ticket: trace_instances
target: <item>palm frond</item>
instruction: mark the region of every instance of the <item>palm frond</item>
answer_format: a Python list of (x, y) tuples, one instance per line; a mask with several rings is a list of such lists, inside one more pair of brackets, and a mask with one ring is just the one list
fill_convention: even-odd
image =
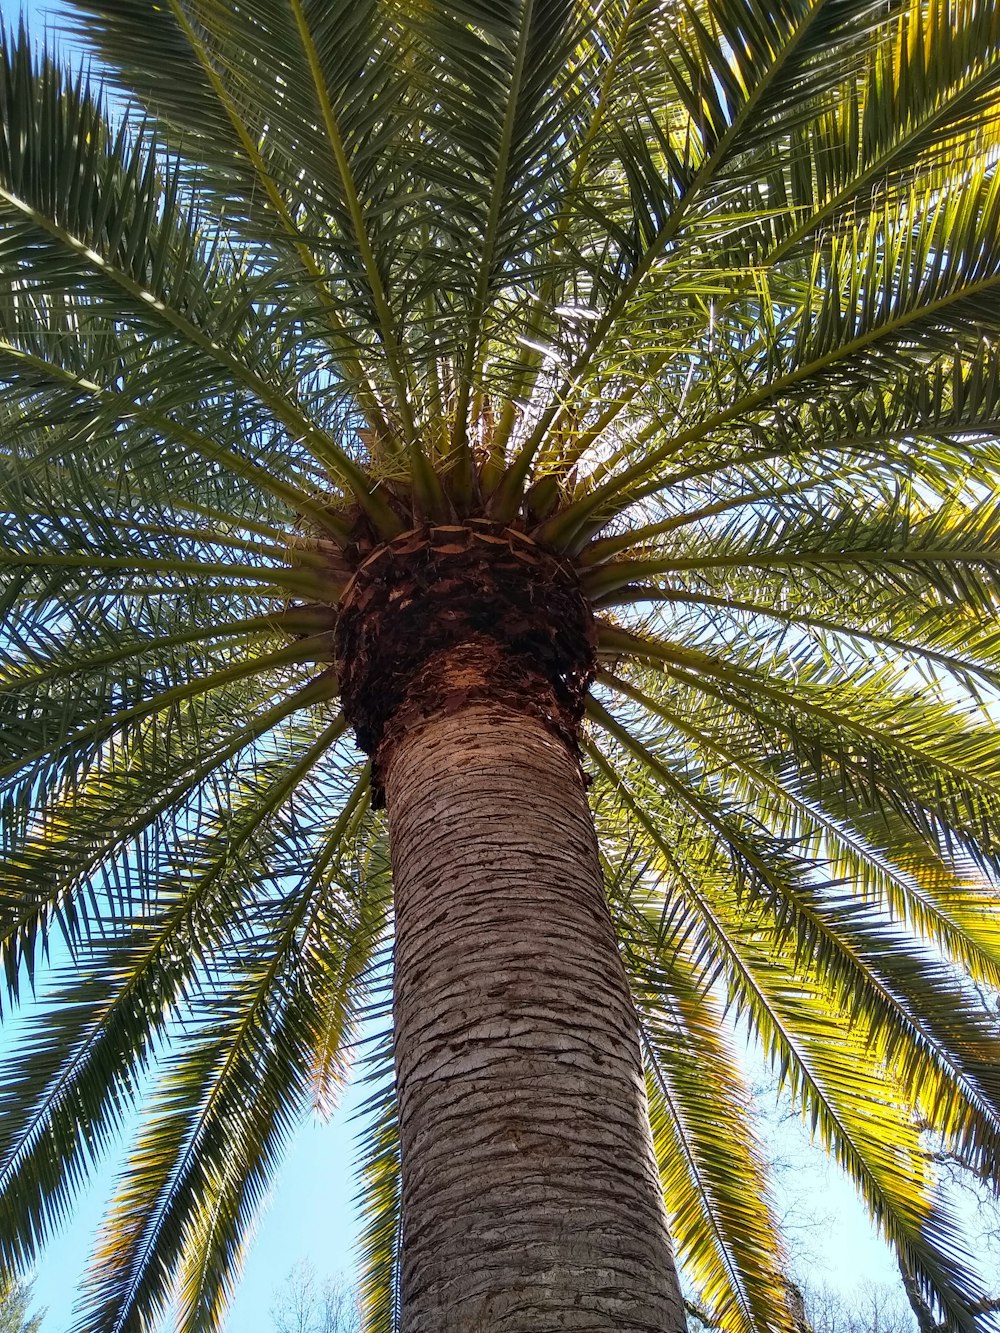
[[(298, 405), (287, 365), (264, 365), (268, 351), (285, 340), (279, 321), (290, 330), (302, 314), (290, 291), (282, 313), (274, 306), (265, 326), (254, 292), (262, 280), (248, 256), (233, 262), (183, 199), (178, 167), (165, 168), (154, 142), (133, 139), (125, 128), (112, 138), (94, 101), (80, 82), (71, 87), (49, 63), (36, 68), (26, 36), (9, 50), (5, 45), (0, 73), (0, 112), (10, 129), (0, 153), (0, 213), (4, 226), (4, 262), (20, 279), (5, 301), (15, 312), (27, 310), (44, 323), (51, 307), (57, 320), (72, 311), (75, 320), (111, 315), (135, 337), (155, 340), (163, 352), (181, 356), (190, 393), (193, 377), (246, 394), (295, 440), (303, 440), (340, 481), (367, 497), (370, 488), (354, 460)], [(43, 167), (53, 135), (64, 146), (69, 174), (80, 182), (67, 200), (56, 195), (59, 185)], [(268, 291), (273, 290), (274, 272), (267, 272)]]
[(361, 1153), (358, 1200), (363, 1210), (363, 1220), (357, 1248), (360, 1270), (359, 1284), (361, 1296), (364, 1333), (398, 1333), (400, 1316), (401, 1210), (400, 1151), (390, 1034), (384, 1031), (381, 1038), (373, 1039), (368, 1059), (372, 1090), (359, 1112)]
[[(658, 938), (665, 951), (687, 939), (703, 985), (722, 983), (727, 999), (757, 1034), (764, 1051), (819, 1136), (854, 1181), (877, 1222), (909, 1264), (925, 1296), (955, 1327), (975, 1327), (971, 1311), (982, 1297), (974, 1271), (963, 1256), (958, 1233), (935, 1192), (931, 1165), (921, 1138), (927, 1104), (951, 1077), (934, 1057), (924, 1068), (933, 1073), (929, 1085), (913, 1072), (916, 1049), (899, 1032), (884, 1046), (889, 1030), (854, 988), (875, 983), (864, 966), (850, 977), (855, 963), (853, 943), (838, 938), (853, 914), (864, 914), (851, 893), (821, 897), (835, 927), (817, 934), (794, 921), (793, 891), (817, 893), (785, 850), (717, 815), (704, 788), (685, 802), (699, 822), (684, 833), (680, 813), (672, 803), (655, 805), (654, 789), (665, 789), (675, 798), (666, 767), (603, 712), (595, 712), (603, 728), (641, 764), (634, 776), (624, 777), (612, 758), (594, 757), (619, 784), (619, 792), (662, 878)], [(992, 1025), (968, 998), (969, 1028), (982, 1050), (997, 1041)], [(894, 946), (892, 927), (872, 913), (882, 952)], [(997, 1112), (989, 1109), (980, 1123), (989, 1143), (996, 1135)], [(947, 1027), (954, 994), (937, 1009), (939, 1021)], [(967, 1096), (958, 1088), (956, 1105), (968, 1112)], [(923, 965), (917, 955), (906, 964), (917, 973)], [(925, 981), (918, 989), (924, 997), (935, 988)]]
[(609, 900), (620, 917), (623, 949), (640, 1018), (653, 1136), (678, 1263), (697, 1289), (699, 1304), (711, 1311), (713, 1325), (729, 1330), (796, 1327), (786, 1288), (788, 1263), (772, 1206), (764, 1153), (754, 1134), (750, 1094), (724, 1026), (722, 1010), (707, 991), (688, 942), (674, 933), (665, 945), (659, 896), (647, 883), (659, 877), (645, 856), (633, 856), (630, 843), (623, 843), (615, 774), (594, 751), (608, 785), (596, 797), (604, 844), (619, 863), (608, 865)]
[[(23, 1264), (69, 1205), (81, 1181), (80, 1156), (104, 1147), (128, 1100), (135, 1070), (144, 1068), (148, 1050), (213, 952), (229, 936), (234, 905), (255, 892), (246, 870), (267, 865), (276, 830), (272, 820), (345, 728), (341, 718), (323, 724), (287, 737), (287, 749), (261, 763), (255, 784), (245, 775), (240, 799), (220, 793), (199, 829), (171, 850), (153, 846), (146, 872), (126, 896), (129, 881), (119, 879), (117, 912), (107, 919), (107, 939), (84, 932), (73, 947), (88, 962), (33, 1035), (5, 1079), (4, 1144), (1, 1152), (5, 1221), (0, 1239), (6, 1258)], [(266, 893), (267, 878), (255, 891)]]
[[(219, 990), (199, 996), (201, 1035), (170, 1060), (112, 1206), (97, 1254), (81, 1328), (124, 1327), (161, 1306), (170, 1294), (171, 1266), (176, 1270), (179, 1329), (220, 1329), (254, 1224), (285, 1143), (305, 1111), (312, 1087), (308, 1072), (320, 1038), (344, 1076), (352, 1031), (365, 997), (364, 981), (385, 926), (385, 900), (357, 883), (336, 884), (338, 864), (346, 859), (344, 833), (364, 786), (361, 775), (304, 883), (260, 906), (252, 945), (237, 937), (216, 964), (224, 994), (225, 1023), (220, 1024)], [(333, 1002), (342, 1014), (335, 1053), (324, 1010)]]

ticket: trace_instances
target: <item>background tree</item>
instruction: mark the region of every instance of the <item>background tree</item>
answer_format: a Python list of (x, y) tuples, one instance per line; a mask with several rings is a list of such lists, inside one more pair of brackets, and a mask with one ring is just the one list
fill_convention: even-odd
[[(793, 1288), (793, 1298), (799, 1306), (800, 1333), (918, 1333), (917, 1323), (900, 1292), (882, 1284), (867, 1282), (860, 1285), (856, 1292), (848, 1295), (827, 1286), (808, 1286), (803, 1290)], [(690, 1306), (688, 1316), (689, 1333), (700, 1333), (713, 1327), (706, 1312)]]
[(882, 1284), (868, 1282), (860, 1285), (853, 1298), (847, 1299), (826, 1287), (806, 1288), (804, 1295), (805, 1318), (811, 1333), (917, 1333), (917, 1325), (912, 1312), (898, 1292)]
[(0, 1333), (38, 1333), (45, 1313), (30, 1314), (31, 1298), (31, 1285), (11, 1277), (0, 1276)]
[(1000, 986), (998, 672), (997, 422), (1000, 418), (1000, 14), (992, 0), (165, 0), (77, 4), (80, 35), (135, 112), (114, 124), (89, 86), (5, 34), (0, 69), (0, 488), (3, 521), (0, 938), (8, 1002), (50, 969), (0, 1083), (0, 1261), (27, 1266), (137, 1102), (145, 1111), (83, 1294), (82, 1329), (113, 1333), (150, 1326), (174, 1290), (184, 1333), (218, 1328), (266, 1184), (300, 1115), (336, 1097), (360, 1015), (381, 1004), (393, 940), (395, 1087), (373, 1097), (364, 1317), (369, 1328), (683, 1327), (665, 1224), (704, 1307), (730, 1333), (797, 1325), (730, 1016), (737, 1015), (869, 1207), (935, 1318), (970, 1332), (986, 1318), (983, 1286), (935, 1189), (925, 1125), (995, 1185), (1000, 1137), (1000, 1037), (976, 986)]
[(299, 1263), (289, 1274), (272, 1307), (274, 1333), (359, 1333), (360, 1325), (357, 1295), (344, 1282), (328, 1279), (321, 1283), (309, 1263)]

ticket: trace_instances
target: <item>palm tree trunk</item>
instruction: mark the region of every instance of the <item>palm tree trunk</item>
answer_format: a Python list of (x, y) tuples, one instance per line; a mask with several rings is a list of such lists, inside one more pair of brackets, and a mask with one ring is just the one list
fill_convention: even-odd
[(396, 897), (395, 1042), (403, 1168), (403, 1333), (547, 1333), (555, 1329), (679, 1333), (685, 1322), (650, 1137), (636, 1019), (605, 903), (595, 835), (578, 761), (541, 721), (489, 701), (438, 714), (395, 743), (385, 773)]

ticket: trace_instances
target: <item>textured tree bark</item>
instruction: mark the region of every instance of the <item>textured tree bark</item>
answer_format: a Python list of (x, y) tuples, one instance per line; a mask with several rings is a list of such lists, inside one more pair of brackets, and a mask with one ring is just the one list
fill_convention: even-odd
[(430, 719), (397, 742), (385, 770), (396, 897), (395, 1042), (403, 1168), (403, 1333), (549, 1333), (553, 1330), (627, 1330), (631, 1333), (681, 1333), (684, 1320), (650, 1136), (635, 1014), (604, 898), (595, 835), (577, 760), (541, 720), (482, 701)]

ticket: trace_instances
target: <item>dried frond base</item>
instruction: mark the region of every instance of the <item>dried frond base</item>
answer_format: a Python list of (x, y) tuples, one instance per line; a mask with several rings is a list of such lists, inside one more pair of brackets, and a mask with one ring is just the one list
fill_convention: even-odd
[(586, 692), (594, 674), (596, 634), (592, 612), (572, 566), (539, 547), (523, 533), (481, 519), (461, 524), (414, 529), (377, 548), (365, 559), (342, 594), (334, 648), (343, 706), (360, 746), (373, 758), (373, 795), (381, 801), (380, 775), (396, 742), (427, 718), (488, 699), (538, 717), (574, 751)]

